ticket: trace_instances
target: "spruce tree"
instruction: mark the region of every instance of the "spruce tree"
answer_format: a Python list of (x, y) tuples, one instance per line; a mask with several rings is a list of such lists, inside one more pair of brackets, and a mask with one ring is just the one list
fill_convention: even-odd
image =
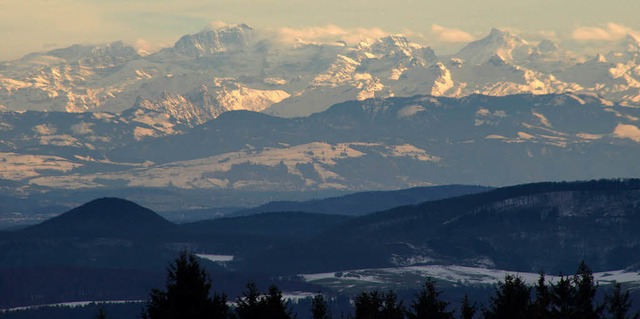
[(476, 312), (477, 308), (475, 303), (472, 304), (469, 299), (467, 294), (466, 296), (466, 293), (461, 303), (460, 316), (461, 319), (473, 319), (474, 316)]
[(355, 319), (376, 319), (381, 318), (379, 314), (383, 303), (382, 298), (379, 291), (375, 290), (370, 292), (362, 292), (354, 298), (355, 312)]
[(405, 315), (405, 310), (402, 302), (398, 300), (397, 294), (390, 290), (382, 295), (383, 303), (382, 308), (380, 312), (380, 318), (389, 319), (404, 319)]
[(376, 290), (369, 292), (362, 292), (354, 299), (355, 309), (355, 319), (403, 319), (405, 315), (405, 309), (401, 302), (399, 302), (397, 296), (393, 291), (389, 291), (386, 293), (381, 293)]
[(631, 307), (631, 303), (630, 298), (629, 291), (622, 292), (622, 288), (620, 283), (615, 283), (613, 291), (609, 294), (605, 294), (605, 307), (607, 311), (608, 315), (608, 319), (640, 319), (640, 313), (636, 313), (630, 316), (628, 313)]
[(254, 282), (251, 281), (247, 283), (245, 291), (242, 292), (243, 296), (238, 298), (237, 301), (236, 312), (238, 319), (257, 319), (261, 318), (262, 305), (260, 296), (260, 292)]
[(150, 294), (150, 299), (143, 314), (143, 318), (148, 319), (197, 319), (226, 318), (219, 315), (223, 314), (226, 316), (228, 309), (226, 303), (226, 296), (217, 294), (214, 298), (210, 298), (209, 293), (212, 285), (208, 275), (198, 262), (196, 256), (186, 251), (182, 251), (174, 262), (168, 266), (167, 271), (166, 290), (153, 289)]
[(107, 319), (106, 312), (103, 307), (104, 306), (100, 306), (98, 309), (98, 310), (95, 317), (93, 318), (98, 319)]
[(541, 270), (536, 286), (534, 287), (535, 293), (535, 299), (532, 304), (532, 310), (533, 318), (540, 319), (546, 319), (550, 318), (550, 314), (551, 298), (549, 288), (547, 285), (545, 275)]
[(552, 318), (574, 318), (577, 312), (575, 308), (576, 290), (570, 278), (562, 276), (555, 284), (551, 285), (550, 294), (550, 314)]
[(485, 319), (527, 319), (531, 317), (530, 310), (530, 289), (520, 277), (510, 275), (506, 275), (503, 282), (499, 282), (496, 288), (495, 296), (491, 298), (489, 308), (485, 312)]
[(288, 306), (287, 302), (283, 299), (282, 292), (277, 286), (271, 285), (268, 289), (267, 294), (261, 297), (259, 304), (260, 304), (260, 314), (262, 318), (277, 319), (291, 319), (295, 317), (292, 313)]
[(408, 317), (412, 319), (453, 319), (453, 311), (448, 311), (447, 308), (450, 305), (446, 302), (441, 300), (440, 297), (441, 291), (437, 291), (434, 280), (432, 278), (428, 278), (424, 284), (423, 288), (419, 291), (411, 305), (412, 311), (408, 312)]
[(595, 297), (597, 289), (591, 269), (590, 269), (583, 260), (579, 265), (573, 279), (576, 289), (575, 300), (576, 314), (576, 318), (585, 319), (598, 319), (602, 313), (603, 307), (595, 304)]
[(313, 297), (312, 301), (311, 308), (312, 319), (332, 319), (332, 316), (328, 308), (327, 302), (322, 294), (318, 294)]

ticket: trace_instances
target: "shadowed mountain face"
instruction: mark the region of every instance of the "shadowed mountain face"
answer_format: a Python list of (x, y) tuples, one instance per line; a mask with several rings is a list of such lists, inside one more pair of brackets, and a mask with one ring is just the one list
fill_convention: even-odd
[[(640, 157), (640, 110), (608, 102), (592, 95), (566, 94), (516, 95), (501, 97), (474, 95), (459, 99), (419, 95), (406, 98), (375, 99), (346, 102), (307, 117), (286, 119), (248, 111), (227, 112), (215, 119), (176, 135), (137, 140), (109, 133), (109, 123), (93, 124), (86, 115), (82, 121), (66, 119), (76, 127), (76, 133), (59, 128), (52, 117), (36, 117), (38, 130), (19, 121), (21, 114), (7, 115), (7, 139), (0, 141), (0, 149), (9, 144), (0, 155), (6, 168), (0, 171), (0, 184), (10, 191), (24, 186), (25, 191), (81, 189), (90, 190), (148, 188), (192, 191), (197, 190), (255, 192), (301, 192), (340, 191), (347, 192), (398, 189), (420, 186), (457, 184), (508, 185), (538, 181), (630, 177), (640, 176), (640, 166), (630, 164), (630, 158)], [(135, 133), (153, 133), (139, 126), (126, 126)], [(109, 143), (89, 143), (93, 140), (112, 140), (117, 146), (108, 147)], [(27, 139), (32, 147), (23, 151), (19, 146)], [(106, 121), (124, 122), (121, 117)]]

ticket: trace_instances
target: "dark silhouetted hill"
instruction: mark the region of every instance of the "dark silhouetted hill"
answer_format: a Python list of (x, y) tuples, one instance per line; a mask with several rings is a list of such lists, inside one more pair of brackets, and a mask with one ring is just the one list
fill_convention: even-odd
[(60, 215), (33, 226), (28, 227), (21, 231), (31, 236), (46, 237), (70, 236), (79, 237), (103, 237), (124, 238), (154, 236), (172, 233), (177, 230), (177, 226), (150, 210), (130, 201), (117, 198), (103, 198), (94, 200)]
[(389, 209), (400, 206), (411, 205), (434, 200), (465, 195), (487, 191), (493, 189), (489, 187), (466, 185), (445, 185), (442, 186), (418, 187), (400, 190), (361, 192), (338, 197), (305, 201), (281, 201), (271, 202), (261, 206), (236, 212), (232, 215), (248, 215), (267, 212), (290, 212), (295, 211), (326, 214), (335, 214), (353, 216), (364, 215), (370, 213)]

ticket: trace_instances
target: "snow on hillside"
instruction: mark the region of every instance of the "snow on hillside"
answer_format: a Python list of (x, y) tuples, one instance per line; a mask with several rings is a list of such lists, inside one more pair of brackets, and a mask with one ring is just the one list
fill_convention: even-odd
[[(237, 152), (228, 153), (211, 157), (152, 166), (148, 168), (137, 168), (120, 172), (76, 175), (43, 176), (29, 180), (31, 184), (50, 187), (65, 188), (99, 187), (106, 181), (122, 183), (128, 186), (161, 187), (169, 186), (187, 189), (198, 188), (229, 188), (238, 189), (259, 187), (281, 187), (278, 180), (267, 179), (269, 170), (281, 169), (286, 176), (308, 187), (336, 189), (342, 189), (347, 187), (345, 179), (331, 169), (342, 160), (359, 158), (367, 155), (364, 151), (384, 157), (409, 158), (417, 161), (430, 162), (438, 162), (440, 158), (430, 155), (426, 151), (409, 144), (395, 145), (385, 145), (374, 143), (343, 143), (333, 144), (318, 142), (294, 146), (284, 146), (280, 148), (267, 148), (260, 150), (247, 149)], [(252, 168), (267, 171), (254, 177), (257, 179), (244, 178), (230, 179), (235, 169), (249, 172)], [(301, 171), (301, 167), (309, 164), (313, 173)]]
[(3, 179), (16, 181), (38, 176), (42, 176), (42, 172), (47, 172), (65, 173), (82, 166), (82, 164), (72, 162), (64, 158), (56, 156), (36, 155), (26, 155), (9, 152), (0, 152), (0, 175)]
[(108, 300), (104, 301), (75, 301), (65, 302), (50, 304), (46, 304), (27, 306), (11, 308), (4, 309), (0, 309), (0, 313), (5, 312), (9, 312), (27, 310), (42, 308), (51, 307), (69, 307), (73, 308), (78, 307), (82, 307), (94, 304), (117, 304), (134, 303), (138, 303), (142, 304), (148, 301), (146, 300)]
[[(470, 267), (453, 265), (427, 265), (423, 266), (415, 266), (391, 268), (348, 270), (328, 273), (306, 274), (301, 275), (305, 281), (312, 283), (340, 289), (373, 285), (386, 286), (384, 285), (421, 284), (428, 277), (444, 282), (460, 285), (491, 285), (503, 280), (506, 274), (518, 276), (528, 284), (532, 285), (536, 283), (539, 277), (538, 273), (527, 273), (485, 268)], [(626, 270), (615, 270), (603, 272), (594, 273), (594, 278), (599, 284), (624, 283), (640, 283), (640, 273)], [(547, 274), (546, 279), (552, 283), (557, 282), (561, 277)]]

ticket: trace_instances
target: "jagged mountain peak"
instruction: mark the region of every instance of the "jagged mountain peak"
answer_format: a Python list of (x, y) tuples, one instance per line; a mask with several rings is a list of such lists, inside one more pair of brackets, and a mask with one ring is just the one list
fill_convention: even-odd
[(549, 53), (558, 51), (560, 48), (558, 44), (558, 43), (552, 41), (547, 39), (545, 39), (540, 42), (537, 47), (543, 53)]
[(240, 24), (223, 27), (218, 29), (213, 29), (205, 30), (195, 34), (186, 35), (180, 38), (174, 46), (173, 51), (189, 56), (200, 57), (210, 55), (222, 52), (237, 51), (241, 51), (245, 49), (250, 45), (253, 35), (254, 29), (245, 24)]
[(396, 34), (374, 39), (364, 38), (355, 46), (355, 50), (359, 52), (367, 52), (367, 57), (386, 58), (391, 58), (398, 57), (405, 58), (414, 56), (414, 51), (424, 49), (421, 45), (410, 41), (407, 37), (401, 34)]
[(592, 60), (591, 62), (596, 63), (606, 63), (608, 62), (606, 57), (605, 56), (601, 54), (597, 54)]
[(492, 28), (488, 36), (482, 39), (472, 42), (473, 43), (482, 43), (484, 44), (493, 43), (501, 45), (515, 44), (519, 44), (528, 45), (529, 43), (518, 35), (513, 32), (509, 30), (505, 30), (496, 28)]
[(471, 42), (459, 51), (455, 56), (464, 60), (469, 63), (476, 64), (480, 64), (491, 58), (496, 54), (498, 54), (508, 61), (521, 60), (525, 59), (538, 50), (536, 47), (510, 31), (493, 28), (487, 37)]
[(372, 49), (385, 50), (388, 55), (398, 54), (402, 54), (406, 56), (411, 56), (412, 49), (419, 48), (420, 46), (412, 42), (405, 36), (401, 34), (397, 34), (380, 38), (372, 45)]
[(621, 45), (625, 51), (630, 52), (636, 52), (640, 51), (640, 39), (636, 36), (632, 34), (628, 34), (621, 40)]
[(254, 28), (244, 23), (241, 23), (237, 24), (228, 25), (218, 28), (213, 29), (215, 30), (221, 31), (224, 30), (236, 30), (238, 29), (246, 31), (252, 31), (255, 29)]
[(78, 44), (63, 48), (52, 50), (45, 53), (45, 55), (56, 57), (64, 60), (69, 63), (76, 62), (87, 62), (98, 63), (106, 59), (114, 62), (119, 61), (126, 61), (140, 56), (135, 48), (120, 41), (99, 45), (82, 45)]
[(408, 47), (410, 43), (411, 43), (407, 37), (402, 34), (393, 34), (395, 35), (391, 35), (383, 37), (378, 39), (378, 42), (381, 42), (386, 44), (389, 45), (401, 47)]

